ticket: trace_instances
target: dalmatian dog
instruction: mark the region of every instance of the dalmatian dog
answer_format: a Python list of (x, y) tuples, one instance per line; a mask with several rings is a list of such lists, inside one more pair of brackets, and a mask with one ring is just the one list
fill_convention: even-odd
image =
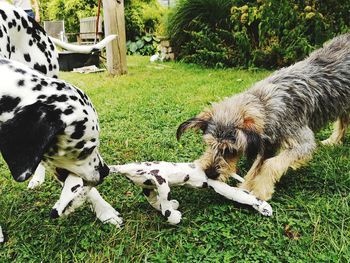
[[(99, 140), (99, 130), (98, 117), (96, 111), (87, 95), (79, 89), (63, 81), (45, 76), (21, 63), (0, 57), (0, 77), (2, 84), (0, 88), (0, 150), (3, 157), (8, 166), (13, 178), (18, 182), (22, 182), (31, 177), (41, 162), (53, 170), (57, 177), (64, 185), (61, 196), (70, 196), (69, 200), (65, 199), (65, 203), (56, 203), (50, 215), (54, 218), (68, 214), (87, 199), (92, 205), (99, 219), (120, 226), (123, 222), (118, 212), (106, 202), (102, 198), (94, 187), (102, 181), (109, 173), (109, 169), (98, 152)], [(0, 240), (4, 236), (0, 232)], [(70, 186), (68, 190), (66, 184)]]
[[(59, 67), (57, 50), (54, 44), (71, 51), (79, 53), (90, 53), (100, 50), (117, 37), (115, 35), (111, 35), (95, 45), (80, 46), (69, 44), (48, 36), (44, 30), (35, 20), (30, 17), (21, 9), (15, 7), (5, 2), (0, 2), (0, 56), (21, 62), (38, 71), (48, 76), (57, 78)], [(43, 165), (39, 165), (34, 175), (28, 185), (28, 189), (33, 189), (42, 184), (45, 179), (45, 169)]]
[[(109, 166), (111, 173), (119, 173), (123, 174), (134, 183), (142, 187), (144, 195), (148, 201), (155, 209), (160, 211), (170, 224), (178, 224), (181, 220), (181, 212), (177, 210), (179, 206), (179, 201), (170, 198), (170, 186), (188, 186), (194, 188), (209, 188), (228, 199), (251, 206), (264, 216), (272, 216), (272, 208), (267, 202), (257, 198), (246, 190), (230, 186), (223, 182), (216, 180), (212, 180), (207, 177), (197, 161), (190, 163), (149, 162), (132, 163), (121, 165), (115, 165)], [(245, 180), (234, 173), (233, 177), (241, 182)]]

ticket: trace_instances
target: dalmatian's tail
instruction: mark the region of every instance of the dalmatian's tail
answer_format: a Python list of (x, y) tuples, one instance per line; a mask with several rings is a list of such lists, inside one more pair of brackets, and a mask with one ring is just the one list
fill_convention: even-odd
[(70, 44), (62, 41), (58, 39), (51, 37), (50, 38), (54, 44), (61, 47), (66, 50), (79, 53), (83, 53), (87, 54), (92, 52), (100, 50), (105, 47), (108, 43), (117, 38), (117, 35), (110, 35), (108, 36), (98, 43), (94, 45), (86, 45), (86, 46)]

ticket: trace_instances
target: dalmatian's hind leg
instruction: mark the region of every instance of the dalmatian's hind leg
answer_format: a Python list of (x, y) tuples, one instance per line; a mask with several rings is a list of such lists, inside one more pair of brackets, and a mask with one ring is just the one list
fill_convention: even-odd
[(208, 186), (215, 190), (214, 191), (228, 199), (235, 201), (239, 203), (246, 204), (251, 206), (260, 213), (265, 216), (272, 216), (273, 211), (271, 206), (265, 201), (259, 199), (250, 193), (246, 190), (230, 186), (225, 183), (216, 180), (208, 179)]

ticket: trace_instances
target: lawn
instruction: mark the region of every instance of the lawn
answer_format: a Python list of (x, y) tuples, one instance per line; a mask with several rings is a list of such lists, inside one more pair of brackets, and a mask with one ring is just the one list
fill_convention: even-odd
[[(10, 238), (4, 245), (0, 245), (0, 262), (224, 262), (350, 262), (350, 149), (350, 140), (348, 135), (343, 145), (335, 147), (319, 147), (312, 161), (306, 166), (297, 171), (289, 171), (282, 179), (270, 204), (274, 207), (274, 214), (272, 218), (263, 217), (253, 210), (229, 201), (210, 191), (174, 187), (172, 196), (179, 201), (184, 220), (177, 226), (170, 226), (162, 216), (150, 206), (142, 195), (140, 187), (135, 187), (121, 175), (110, 175), (98, 188), (104, 197), (122, 213), (125, 223), (122, 229), (100, 223), (86, 205), (68, 217), (54, 220), (49, 218), (49, 212), (60, 194), (60, 185), (49, 175), (45, 184), (35, 190), (26, 190), (26, 183), (18, 184), (12, 180), (5, 163), (1, 160), (0, 197), (0, 223)], [(133, 161), (160, 160), (177, 162), (194, 160), (200, 156), (204, 148), (199, 133), (187, 132), (179, 143), (175, 140), (175, 133), (178, 125), (199, 112), (211, 103), (248, 88), (252, 84), (268, 75), (268, 71), (212, 70), (176, 63), (152, 64), (144, 57), (128, 57), (128, 75), (114, 78), (105, 73), (85, 75), (74, 73), (63, 73), (59, 76), (83, 89), (91, 98), (99, 114), (101, 129), (101, 151), (104, 158), (110, 164), (124, 163)], [(318, 140), (328, 137), (331, 129), (327, 128), (317, 135)], [(239, 166), (241, 175), (250, 167), (243, 160)]]

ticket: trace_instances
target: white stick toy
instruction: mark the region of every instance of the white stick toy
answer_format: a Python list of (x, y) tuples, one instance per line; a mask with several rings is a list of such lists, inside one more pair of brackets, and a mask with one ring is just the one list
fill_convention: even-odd
[[(214, 191), (228, 199), (244, 204), (250, 205), (260, 213), (265, 216), (272, 216), (272, 208), (267, 202), (259, 199), (247, 191), (236, 187), (231, 187), (225, 183), (207, 178), (204, 172), (200, 167), (197, 162), (191, 163), (148, 162), (140, 162), (138, 163), (132, 163), (121, 165), (114, 165), (110, 166), (110, 172), (123, 174), (137, 185), (141, 186), (148, 201), (154, 208), (160, 211), (167, 219), (170, 224), (178, 224), (181, 220), (181, 214), (178, 210), (179, 204), (177, 200), (170, 200), (170, 186), (178, 186), (184, 185), (195, 188), (212, 188)], [(243, 178), (235, 174), (233, 177), (242, 182)]]

